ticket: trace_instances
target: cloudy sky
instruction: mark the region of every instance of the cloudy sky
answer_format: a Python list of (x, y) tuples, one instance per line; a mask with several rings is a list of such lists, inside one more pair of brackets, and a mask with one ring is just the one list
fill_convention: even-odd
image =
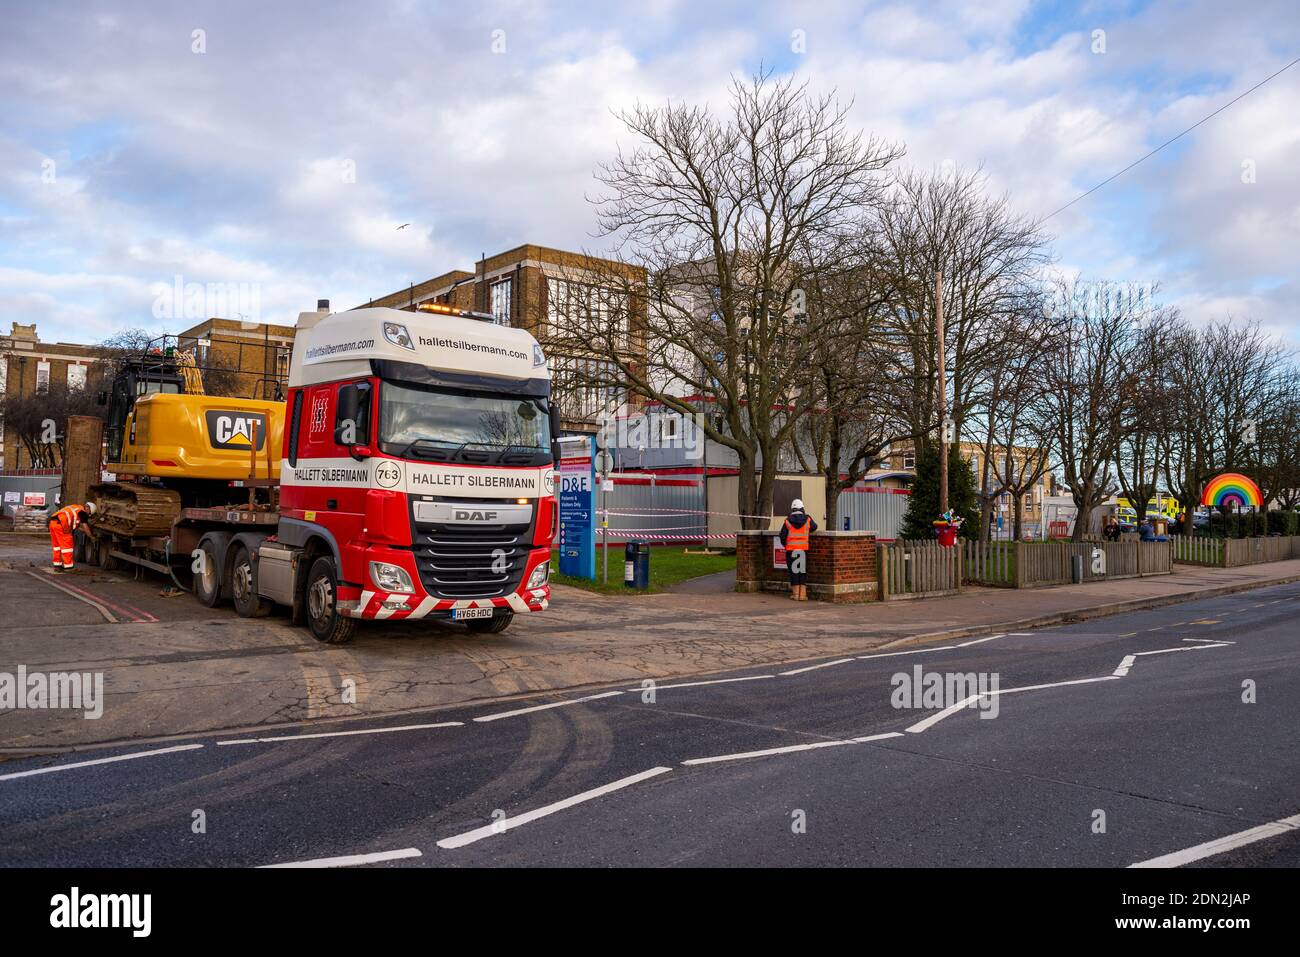
[[(979, 165), (1023, 213), (1043, 217), (1276, 71), (1300, 52), (1300, 10), (1294, 1), (1045, 4), (1000, 0), (959, 3), (712, 3), (648, 0), (635, 3), (218, 2), (11, 3), (0, 38), (0, 323), (37, 321), (44, 340), (97, 341), (128, 325), (175, 331), (189, 323), (155, 318), (161, 287), (182, 283), (244, 284), (243, 305), (269, 321), (287, 321), (322, 297), (344, 308), (525, 242), (572, 249), (600, 249), (590, 205), (593, 164), (610, 156), (622, 136), (613, 109), (671, 98), (723, 105), (728, 77), (767, 65), (853, 100), (853, 124), (906, 144), (908, 166)], [(1058, 265), (1101, 280), (1161, 284), (1166, 298), (1197, 322), (1228, 315), (1259, 321), (1300, 346), (1300, 69), (1298, 65), (1113, 183), (1049, 220)]]

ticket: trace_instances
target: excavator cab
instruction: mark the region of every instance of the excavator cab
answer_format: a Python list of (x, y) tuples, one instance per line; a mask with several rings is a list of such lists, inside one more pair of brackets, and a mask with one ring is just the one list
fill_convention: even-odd
[(129, 420), (137, 399), (149, 394), (183, 394), (189, 391), (186, 387), (187, 377), (175, 355), (157, 350), (124, 357), (118, 360), (110, 388), (98, 396), (99, 404), (107, 406), (106, 429), (107, 461), (120, 462)]

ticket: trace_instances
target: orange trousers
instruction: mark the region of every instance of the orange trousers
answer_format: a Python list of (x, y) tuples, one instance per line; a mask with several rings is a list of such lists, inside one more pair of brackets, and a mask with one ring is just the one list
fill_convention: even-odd
[(60, 521), (49, 522), (49, 528), (52, 544), (52, 562), (55, 567), (74, 568), (73, 545), (73, 534)]

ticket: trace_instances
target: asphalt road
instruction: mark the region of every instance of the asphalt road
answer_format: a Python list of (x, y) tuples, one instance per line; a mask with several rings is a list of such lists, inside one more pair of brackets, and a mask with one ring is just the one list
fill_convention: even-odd
[[(625, 684), (598, 691), (266, 732), (207, 736), (0, 763), (0, 865), (268, 865), (344, 857), (391, 866), (558, 865), (855, 865), (1120, 867), (1148, 861), (1300, 815), (1300, 631), (1295, 624), (1300, 585), (1287, 585), (1035, 632), (798, 665), (663, 682), (652, 691)], [(920, 666), (924, 673), (981, 675), (992, 693), (956, 709), (894, 707), (892, 677)], [(1300, 862), (1300, 818), (1261, 840), (1172, 859), (1201, 866), (1297, 866)]]

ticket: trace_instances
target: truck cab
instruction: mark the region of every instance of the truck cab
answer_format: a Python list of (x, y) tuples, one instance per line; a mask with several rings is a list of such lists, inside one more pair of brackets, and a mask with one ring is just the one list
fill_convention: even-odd
[(260, 545), (245, 588), (261, 599), (292, 605), (318, 641), (346, 642), (356, 620), (440, 618), (461, 621), (476, 631), (502, 631), (516, 615), (544, 610), (549, 602), (550, 548), (557, 520), (553, 481), (559, 417), (550, 400), (550, 379), (543, 350), (528, 332), (494, 323), (491, 317), (440, 306), (423, 306), (418, 312), (381, 308), (300, 315), (290, 366), (276, 534)]

